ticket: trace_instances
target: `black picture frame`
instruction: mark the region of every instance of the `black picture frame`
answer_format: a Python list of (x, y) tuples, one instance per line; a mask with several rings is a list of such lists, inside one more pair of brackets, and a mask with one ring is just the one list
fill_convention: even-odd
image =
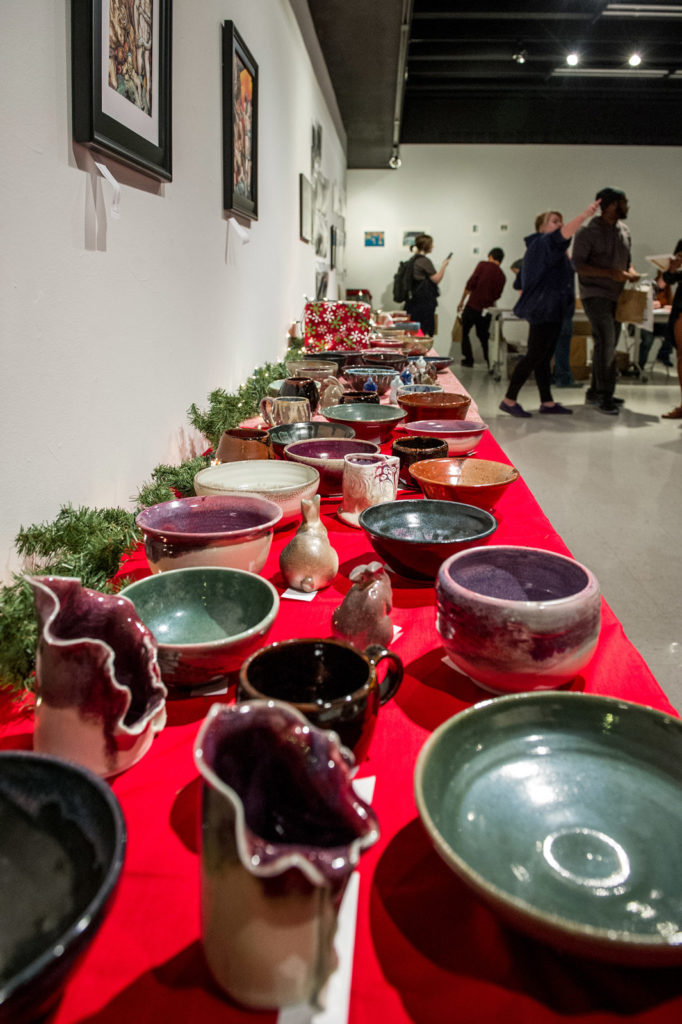
[(299, 236), (302, 242), (310, 243), (312, 236), (312, 188), (311, 183), (302, 172), (299, 176)]
[(337, 261), (337, 229), (335, 225), (332, 225), (330, 229), (330, 269), (332, 270), (336, 269)]
[[(124, 0), (71, 0), (72, 88), (72, 139), (99, 153), (111, 156), (151, 177), (164, 181), (172, 181), (172, 0), (154, 0), (149, 6), (140, 5), (137, 24), (130, 24)], [(106, 46), (104, 28), (108, 25)]]
[(258, 220), (258, 66), (232, 21), (224, 21), (222, 28), (222, 50), (223, 74), (222, 78), (223, 142), (223, 209), (251, 220)]

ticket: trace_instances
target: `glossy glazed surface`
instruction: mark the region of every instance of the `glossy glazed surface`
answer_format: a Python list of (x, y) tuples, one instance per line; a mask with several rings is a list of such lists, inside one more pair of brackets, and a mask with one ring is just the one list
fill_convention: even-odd
[(427, 364), (436, 368), (437, 372), (440, 372), (450, 367), (453, 362), (453, 357), (438, 355), (426, 355), (422, 356)]
[(306, 441), (298, 441), (286, 446), (284, 452), (285, 458), (313, 467), (319, 472), (320, 481), (319, 488), (320, 494), (325, 496), (341, 494), (344, 462), (345, 455), (375, 453), (379, 451), (378, 444), (358, 438), (345, 439), (333, 438), (319, 438)]
[(437, 629), (450, 658), (457, 668), (485, 688), (497, 693), (511, 693), (559, 687), (573, 680), (587, 665), (595, 650), (600, 630), (601, 600), (598, 582), (588, 569), (569, 557), (535, 548), (490, 545), (453, 555), (440, 567), (436, 587)]
[(409, 471), (429, 498), (458, 501), (474, 505), (491, 511), (507, 487), (520, 477), (517, 469), (507, 464), (494, 462), (488, 460), (456, 458), (427, 460), (410, 466)]
[(385, 394), (398, 374), (397, 370), (390, 368), (363, 366), (365, 367), (350, 367), (345, 370), (344, 376), (350, 387), (362, 391), (366, 382), (371, 378), (376, 386), (378, 395)]
[(327, 378), (337, 376), (338, 372), (338, 363), (333, 360), (298, 359), (286, 361), (285, 365), (287, 372), (290, 377), (308, 377), (320, 383)]
[(362, 356), (361, 365), (368, 367), (373, 366), (378, 366), (386, 368), (391, 368), (400, 372), (407, 366), (408, 358), (404, 353), (388, 351), (384, 349), (365, 349), (360, 351)]
[(137, 581), (121, 592), (133, 603), (141, 619), (157, 639), (161, 672), (164, 683), (171, 687), (199, 687), (222, 680), (228, 672), (236, 670), (244, 658), (258, 646), (274, 621), (279, 608), (279, 596), (268, 580), (249, 572), (224, 568), (189, 568), (169, 572)]
[(318, 438), (328, 438), (349, 439), (355, 437), (355, 432), (351, 427), (340, 424), (334, 424), (316, 421), (317, 422), (303, 422), (279, 425), (270, 429), (269, 433), (275, 453), (282, 459), (286, 445), (301, 440), (308, 440)]
[[(252, 428), (233, 428), (223, 432), (220, 439), (215, 455), (216, 459), (220, 462), (247, 460), (253, 458), (260, 459), (275, 458), (268, 431)], [(281, 380), (276, 384), (281, 385)]]
[(313, 468), (276, 460), (262, 461), (244, 461), (208, 467), (196, 474), (193, 482), (198, 495), (236, 495), (250, 493), (270, 500), (282, 509), (282, 517), (277, 526), (285, 526), (300, 516), (301, 500), (316, 494), (319, 484), (319, 474)]
[(421, 751), (414, 776), (418, 810), (439, 854), (458, 875), (515, 925), (544, 940), (580, 954), (638, 963), (682, 963), (682, 801), (682, 725), (680, 721), (637, 705), (582, 693), (558, 693), (499, 698), (466, 710), (437, 729)]
[(416, 436), (412, 437), (402, 437), (394, 441), (392, 447), (392, 453), (400, 459), (400, 468), (399, 479), (404, 486), (414, 489), (418, 489), (417, 483), (409, 473), (409, 466), (417, 462), (432, 458), (442, 458), (448, 456), (448, 446), (446, 442), (436, 437), (427, 437)]
[(405, 423), (405, 430), (408, 434), (435, 437), (446, 441), (448, 446), (448, 455), (453, 456), (471, 454), (487, 429), (487, 425), (481, 421), (467, 420), (448, 420), (426, 419), (409, 421)]
[(348, 404), (328, 407), (324, 411), (324, 416), (332, 422), (351, 424), (357, 437), (380, 444), (385, 442), (389, 437), (395, 426), (403, 420), (406, 415), (405, 411), (395, 406), (389, 405)]
[(498, 523), (489, 513), (472, 506), (425, 499), (407, 499), (376, 505), (363, 511), (358, 523), (366, 532), (377, 554), (397, 572), (409, 578), (431, 580), (435, 578), (442, 563), (455, 552), (482, 543), (493, 535)]
[(403, 395), (398, 398), (398, 403), (407, 413), (408, 421), (428, 419), (447, 419), (464, 420), (472, 399), (466, 395), (444, 392), (432, 394)]

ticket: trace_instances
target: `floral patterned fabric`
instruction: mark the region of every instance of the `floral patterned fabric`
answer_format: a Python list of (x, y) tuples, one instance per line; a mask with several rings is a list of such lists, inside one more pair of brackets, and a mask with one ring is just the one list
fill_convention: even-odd
[(313, 351), (319, 351), (341, 349), (359, 349), (369, 346), (371, 306), (366, 303), (323, 301), (315, 301), (306, 304), (304, 316), (304, 341), (306, 349)]

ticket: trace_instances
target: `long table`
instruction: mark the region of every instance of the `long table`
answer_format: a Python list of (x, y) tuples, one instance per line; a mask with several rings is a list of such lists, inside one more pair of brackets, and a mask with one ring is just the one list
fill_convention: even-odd
[[(510, 930), (453, 875), (435, 853), (417, 816), (412, 781), (415, 759), (428, 734), (449, 717), (489, 696), (447, 665), (435, 624), (434, 587), (393, 576), (393, 621), (403, 632), (393, 645), (405, 665), (405, 679), (394, 700), (382, 708), (367, 760), (359, 767), (358, 778), (376, 777), (373, 802), (381, 828), (381, 839), (361, 860), (349, 1021), (353, 1024), (435, 1024), (442, 1021), (481, 1024), (570, 1021), (583, 1024), (624, 1019), (650, 1023), (682, 1020), (682, 978), (677, 970), (608, 966), (563, 954)], [(177, 1022), (276, 1024), (277, 1013), (250, 1013), (231, 1004), (213, 985), (200, 950), (197, 835), (198, 775), (192, 760), (192, 743), (213, 700), (233, 701), (234, 685), (225, 696), (169, 700), (167, 725), (140, 763), (110, 782), (124, 810), (129, 836), (125, 867), (113, 906), (88, 954), (68, 984), (54, 1024), (83, 1021), (101, 1024)], [(349, 570), (377, 558), (363, 532), (343, 524), (335, 515), (340, 498), (322, 500), (324, 522), (341, 561), (335, 582), (309, 603), (283, 600), (268, 640), (329, 635), (332, 612), (350, 587)], [(676, 713), (605, 602), (600, 640), (593, 661), (570, 688), (634, 701), (670, 713)], [(508, 488), (495, 509), (500, 524), (493, 541), (568, 551), (521, 478)], [(6, 699), (0, 705), (1, 743), (6, 747), (32, 747), (32, 701), (17, 705)], [(283, 593), (278, 557), (296, 527), (277, 533), (263, 573)], [(480, 458), (509, 461), (489, 433), (477, 447)], [(135, 577), (149, 572), (140, 550), (121, 569)], [(439, 377), (448, 390), (464, 390), (448, 371)]]

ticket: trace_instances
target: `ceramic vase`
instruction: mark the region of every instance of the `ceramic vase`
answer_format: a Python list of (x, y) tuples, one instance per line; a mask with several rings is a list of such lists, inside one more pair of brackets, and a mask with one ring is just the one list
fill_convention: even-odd
[(329, 542), (327, 530), (320, 519), (320, 495), (315, 495), (310, 499), (303, 499), (301, 505), (303, 521), (296, 534), (280, 554), (280, 569), (288, 586), (304, 592), (313, 592), (329, 585), (337, 574), (339, 565), (338, 554)]
[(338, 745), (336, 734), (318, 729), (290, 705), (274, 701), (251, 701), (230, 706), (214, 704), (198, 733), (194, 758), (202, 777), (201, 858), (201, 932), (207, 962), (217, 983), (235, 1000), (249, 1008), (273, 1009), (304, 1002), (318, 1008), (321, 992), (337, 962), (333, 944), (339, 907), (346, 883), (361, 854), (378, 839), (378, 825), (373, 810), (356, 796), (351, 786), (351, 753)]
[(160, 677), (155, 638), (139, 618), (130, 599), (84, 588), (77, 579), (54, 577), (27, 578), (32, 588), (40, 627), (36, 664), (37, 702), (35, 714), (34, 750), (78, 762), (103, 777), (114, 775), (136, 763), (148, 750), (156, 733), (166, 724), (165, 689)]
[(353, 585), (341, 604), (332, 614), (332, 634), (349, 642), (354, 646), (363, 650), (372, 645), (389, 646), (393, 636), (393, 626), (390, 616), (392, 605), (392, 590), (390, 580), (383, 564), (379, 562), (373, 562), (368, 565), (356, 566), (349, 575)]

